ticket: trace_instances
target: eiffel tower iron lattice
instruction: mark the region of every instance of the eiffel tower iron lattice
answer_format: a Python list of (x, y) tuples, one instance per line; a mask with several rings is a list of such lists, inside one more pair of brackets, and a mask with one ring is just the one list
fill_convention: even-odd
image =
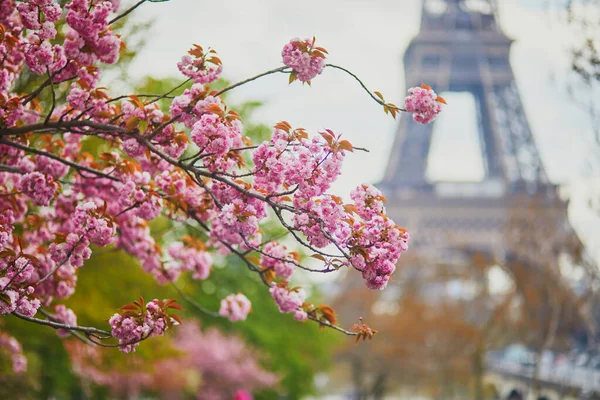
[[(402, 114), (384, 178), (378, 185), (388, 199), (388, 212), (400, 226), (405, 226), (413, 235), (413, 249), (423, 247), (432, 250), (439, 247), (468, 247), (492, 253), (502, 258), (506, 249), (502, 232), (517, 199), (534, 195), (543, 198), (545, 203), (563, 216), (561, 225), (571, 232), (566, 219), (566, 203), (559, 200), (556, 186), (549, 181), (522, 105), (509, 59), (512, 41), (502, 31), (496, 18), (496, 2), (492, 0), (424, 0), (420, 31), (410, 44), (404, 56), (406, 87), (419, 86), (423, 81), (439, 92), (469, 92), (476, 101), (478, 127), (485, 175), (481, 182), (465, 183), (428, 181), (426, 174), (433, 130), (436, 123), (424, 125), (414, 122), (409, 114)], [(451, 103), (446, 112), (452, 112)]]

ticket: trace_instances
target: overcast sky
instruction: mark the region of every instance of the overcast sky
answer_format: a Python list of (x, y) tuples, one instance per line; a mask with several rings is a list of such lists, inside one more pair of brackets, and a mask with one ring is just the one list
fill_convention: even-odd
[[(387, 100), (401, 105), (405, 94), (402, 56), (412, 37), (418, 32), (420, 20), (420, 0), (308, 0), (293, 2), (277, 0), (241, 1), (172, 0), (164, 3), (145, 3), (136, 13), (136, 19), (155, 19), (147, 45), (132, 68), (137, 75), (180, 76), (175, 65), (193, 43), (216, 49), (224, 64), (224, 78), (237, 81), (281, 65), (280, 50), (290, 38), (316, 36), (318, 44), (328, 49), (330, 62), (347, 67), (363, 79), (370, 88), (381, 91)], [(502, 0), (500, 11), (501, 24), (507, 35), (516, 40), (512, 48), (511, 61), (527, 114), (550, 178), (559, 184), (573, 181), (585, 173), (585, 160), (591, 149), (591, 126), (588, 115), (566, 95), (565, 79), (569, 66), (568, 48), (573, 35), (541, 6), (545, 0)], [(355, 145), (369, 147), (371, 153), (353, 155), (347, 159), (343, 176), (336, 188), (344, 196), (356, 183), (375, 183), (380, 179), (388, 159), (396, 124), (350, 78), (335, 70), (328, 70), (314, 79), (312, 87), (295, 84), (288, 86), (286, 75), (275, 75), (245, 86), (233, 93), (233, 101), (262, 100), (267, 104), (254, 116), (257, 120), (271, 125), (281, 120), (287, 120), (294, 126), (302, 126), (314, 132), (326, 128), (340, 132)], [(468, 99), (458, 97), (454, 111), (451, 103), (445, 111), (456, 115), (444, 117), (451, 121), (435, 138), (434, 153), (443, 155), (431, 161), (429, 175), (434, 178), (445, 173), (444, 178), (477, 178), (481, 163), (476, 154), (477, 146), (472, 140), (471, 122), (458, 117), (471, 107)], [(584, 230), (594, 226), (580, 204), (572, 216)]]

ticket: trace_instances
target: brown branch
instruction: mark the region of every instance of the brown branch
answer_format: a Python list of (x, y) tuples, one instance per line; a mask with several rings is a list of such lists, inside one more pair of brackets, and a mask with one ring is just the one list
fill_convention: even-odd
[(147, 1), (148, 0), (142, 0), (140, 1), (130, 8), (123, 13), (113, 19), (108, 22), (109, 25), (111, 25), (116, 22), (125, 17), (135, 10), (137, 8)]
[(53, 159), (71, 167), (78, 171), (81, 176), (81, 171), (85, 171), (96, 175), (101, 177), (115, 181), (121, 181), (114, 177), (97, 170), (84, 166), (78, 164), (64, 159), (49, 152), (44, 151), (33, 148), (14, 142), (2, 139), (0, 139), (0, 144), (4, 144), (28, 152), (44, 156)]
[(52, 129), (61, 130), (72, 128), (91, 128), (103, 131), (126, 133), (128, 132), (126, 128), (116, 125), (99, 123), (87, 120), (78, 120), (76, 121), (62, 121), (27, 125), (19, 127), (5, 128), (0, 129), (0, 136), (7, 136), (24, 134), (42, 130)]
[(82, 332), (87, 334), (100, 335), (110, 337), (112, 337), (111, 333), (107, 331), (92, 327), (84, 327), (76, 325), (69, 325), (52, 321), (40, 319), (34, 317), (30, 317), (19, 313), (15, 311), (11, 313), (17, 317), (24, 320), (35, 323), (52, 327), (56, 329), (64, 329), (72, 331), (77, 331)]

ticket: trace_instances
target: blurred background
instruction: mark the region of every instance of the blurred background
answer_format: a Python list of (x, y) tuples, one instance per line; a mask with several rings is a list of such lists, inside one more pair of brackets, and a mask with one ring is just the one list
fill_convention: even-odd
[[(312, 296), (334, 305), (343, 326), (352, 326), (360, 316), (379, 332), (373, 341), (355, 345), (352, 339), (279, 314), (271, 299), (236, 260), (219, 257), (210, 282), (182, 281), (185, 292), (215, 310), (220, 298), (239, 289), (249, 297), (255, 310), (245, 323), (232, 324), (187, 310), (186, 324), (173, 335), (141, 345), (136, 355), (87, 348), (72, 340), (61, 341), (53, 331), (8, 319), (3, 326), (21, 341), (30, 364), (29, 373), (18, 377), (0, 373), (0, 398), (10, 398), (19, 392), (23, 398), (167, 398), (229, 399), (236, 388), (251, 391), (257, 399), (591, 399), (600, 398), (600, 302), (600, 90), (600, 2), (596, 0), (308, 0), (298, 3), (264, 0), (259, 2), (175, 0), (148, 4), (135, 11), (126, 32), (129, 50), (123, 68), (112, 71), (106, 85), (119, 92), (163, 92), (180, 82), (176, 63), (193, 43), (216, 49), (224, 64), (223, 77), (232, 83), (280, 65), (280, 48), (293, 37), (313, 37), (331, 53), (328, 60), (357, 74), (369, 88), (383, 92), (387, 101), (402, 105), (407, 88), (427, 83), (449, 102), (432, 126), (417, 126), (407, 114), (394, 121), (348, 76), (328, 68), (310, 86), (288, 85), (286, 77), (272, 75), (231, 92), (228, 103), (241, 112), (248, 133), (255, 141), (269, 136), (271, 126), (282, 119), (315, 133), (328, 127), (356, 145), (371, 150), (350, 155), (334, 191), (345, 198), (358, 183), (376, 184), (388, 199), (388, 215), (412, 234), (411, 250), (402, 259), (386, 291), (368, 291), (357, 273), (298, 277), (298, 282), (309, 287)], [(84, 326), (101, 323), (119, 307), (139, 295), (162, 298), (179, 297), (171, 287), (160, 287), (127, 256), (110, 250), (96, 253), (80, 274), (78, 292), (68, 301)], [(160, 235), (169, 235), (170, 223), (159, 219), (153, 228)]]

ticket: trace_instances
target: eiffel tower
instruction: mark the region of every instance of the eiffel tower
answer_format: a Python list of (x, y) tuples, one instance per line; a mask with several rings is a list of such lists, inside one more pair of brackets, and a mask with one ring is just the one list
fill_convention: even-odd
[[(401, 118), (384, 178), (378, 185), (388, 199), (387, 209), (394, 221), (412, 232), (412, 250), (424, 249), (431, 254), (451, 248), (469, 248), (503, 258), (506, 248), (504, 228), (519, 198), (537, 196), (560, 216), (560, 225), (566, 225), (566, 202), (559, 200), (556, 186), (549, 182), (525, 114), (509, 60), (509, 55), (512, 42), (502, 31), (498, 23), (495, 0), (424, 0), (420, 33), (410, 43), (404, 57), (406, 87), (419, 86), (423, 81), (439, 92), (469, 92), (476, 101), (478, 131), (485, 176), (481, 182), (432, 182), (427, 179), (426, 173), (433, 132), (436, 124), (422, 125), (413, 121), (410, 114), (404, 113)], [(452, 113), (451, 103), (443, 112)]]

